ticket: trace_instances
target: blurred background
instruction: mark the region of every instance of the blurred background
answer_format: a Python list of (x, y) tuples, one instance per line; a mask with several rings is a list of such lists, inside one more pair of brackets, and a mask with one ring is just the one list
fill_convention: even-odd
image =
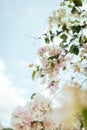
[(59, 5), (59, 1), (53, 0), (0, 0), (0, 122), (1, 126), (6, 127), (10, 127), (10, 120), (11, 114), (15, 108), (19, 105), (19, 106), (23, 106), (29, 99), (33, 92), (36, 92), (38, 87), (38, 83), (35, 82), (37, 81), (32, 81), (31, 76), (32, 71), (28, 66), (28, 64), (33, 63), (37, 60), (37, 50), (40, 45), (41, 45), (41, 41), (37, 38), (42, 35), (43, 31), (46, 29), (47, 25), (48, 17), (54, 9), (56, 9)]

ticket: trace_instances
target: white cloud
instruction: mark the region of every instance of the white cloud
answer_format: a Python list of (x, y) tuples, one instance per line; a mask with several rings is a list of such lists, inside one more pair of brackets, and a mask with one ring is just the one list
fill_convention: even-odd
[(3, 71), (5, 68), (5, 66), (4, 62), (0, 59), (0, 71)]
[(6, 67), (4, 62), (1, 58), (0, 60), (0, 122), (1, 122), (3, 126), (7, 127), (10, 126), (10, 118), (11, 114), (17, 105), (23, 105), (25, 104), (25, 100), (21, 97), (19, 91), (16, 87), (17, 86), (14, 86), (11, 79), (10, 79), (8, 74), (6, 74), (5, 69), (6, 71)]

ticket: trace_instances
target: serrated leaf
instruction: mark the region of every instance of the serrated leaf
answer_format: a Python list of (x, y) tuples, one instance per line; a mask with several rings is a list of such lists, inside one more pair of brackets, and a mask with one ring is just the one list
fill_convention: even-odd
[(32, 100), (33, 98), (36, 94), (37, 93), (33, 93), (31, 97)]
[(66, 42), (66, 41), (68, 37), (66, 34), (63, 34), (59, 37), (64, 41), (62, 42)]
[(70, 48), (70, 53), (74, 53), (72, 54), (78, 55), (79, 51), (79, 50), (78, 46), (74, 45), (73, 44)]

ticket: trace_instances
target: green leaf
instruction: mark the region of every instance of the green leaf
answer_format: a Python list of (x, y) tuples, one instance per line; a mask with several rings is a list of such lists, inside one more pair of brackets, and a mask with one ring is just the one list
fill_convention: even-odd
[(82, 46), (83, 45), (82, 34), (79, 38), (79, 45)]
[(87, 43), (87, 36), (85, 36), (83, 37), (84, 43)]
[(51, 36), (53, 34), (51, 30), (49, 32)]
[(31, 97), (32, 100), (33, 98), (36, 94), (37, 93), (33, 93)]
[(44, 39), (47, 44), (51, 42), (50, 41), (48, 37), (47, 37)]
[(46, 76), (42, 74), (41, 77), (42, 77)]
[(63, 32), (64, 31), (57, 31), (56, 29), (56, 34), (57, 36)]
[(70, 8), (72, 8), (72, 5), (70, 4), (67, 6)]
[(51, 62), (51, 67), (54, 68), (54, 66), (55, 66), (53, 62)]
[(36, 73), (35, 69), (32, 73), (32, 80), (34, 80)]
[(49, 60), (58, 59), (59, 55), (55, 55), (50, 57), (46, 60)]
[(52, 35), (51, 34), (50, 39), (53, 43), (53, 40), (54, 36)]
[(84, 108), (82, 111), (83, 121), (83, 125), (87, 127), (87, 108)]
[(68, 38), (66, 34), (63, 34), (59, 37), (64, 41), (62, 42), (66, 42), (67, 38)]
[(64, 43), (62, 41), (59, 46), (62, 48), (67, 48), (68, 46), (68, 44), (64, 45)]
[(40, 122), (41, 126), (41, 130), (45, 130), (44, 123), (42, 122)]
[(77, 6), (82, 6), (82, 1), (80, 0), (73, 0), (73, 2), (75, 5), (75, 6), (79, 7)]
[(84, 30), (85, 27), (87, 27), (87, 24), (85, 24), (81, 26)]
[(56, 25), (58, 26), (59, 29), (61, 25), (61, 24)]
[(78, 34), (74, 34), (73, 36), (74, 38), (78, 38)]
[(63, 70), (66, 70), (66, 66), (65, 67), (64, 65)]
[(38, 122), (36, 121), (32, 121), (31, 123), (31, 127), (33, 127), (34, 124)]
[(66, 5), (64, 1), (60, 3), (60, 6), (65, 6)]
[(70, 53), (74, 53), (72, 54), (78, 55), (79, 51), (79, 50), (78, 46), (74, 45), (73, 44), (70, 48)]
[(72, 14), (78, 13), (77, 14), (79, 13), (75, 6), (74, 6), (71, 11)]
[(4, 128), (1, 130), (12, 130), (14, 129), (7, 127), (9, 128)]
[(70, 39), (70, 43), (74, 41), (72, 40), (74, 40), (79, 37), (78, 36), (77, 34), (74, 34), (72, 38)]
[(79, 25), (77, 26), (73, 26), (72, 29), (73, 33), (79, 33), (81, 29), (81, 26)]
[(36, 66), (37, 71), (39, 71), (40, 67), (41, 66)]
[(69, 30), (66, 25), (63, 25), (62, 30), (67, 32), (68, 34)]
[(70, 1), (68, 0), (63, 0), (66, 1)]

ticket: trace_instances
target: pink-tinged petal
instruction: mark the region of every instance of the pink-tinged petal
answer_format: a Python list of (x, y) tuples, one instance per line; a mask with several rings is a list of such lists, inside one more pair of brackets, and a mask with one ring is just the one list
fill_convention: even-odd
[(87, 44), (86, 44), (82, 46), (85, 47), (83, 48), (87, 49)]
[(46, 130), (53, 130), (53, 122), (49, 120), (45, 120), (47, 121), (44, 121), (44, 126)]
[(59, 73), (60, 69), (63, 65), (62, 63), (59, 63), (55, 64), (55, 70), (57, 74)]
[(55, 87), (56, 88), (58, 84), (58, 81), (54, 81), (54, 80), (48, 83), (48, 88)]
[(38, 50), (38, 54), (41, 55), (47, 50), (45, 49), (47, 48), (43, 47), (39, 49)]

